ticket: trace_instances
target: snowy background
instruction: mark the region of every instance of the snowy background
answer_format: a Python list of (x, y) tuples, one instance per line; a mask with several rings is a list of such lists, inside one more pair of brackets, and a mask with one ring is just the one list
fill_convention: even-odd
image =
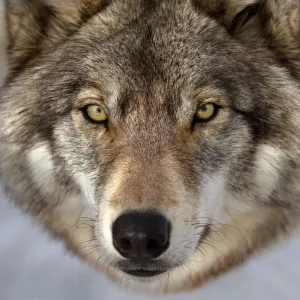
[[(300, 300), (300, 237), (297, 237), (284, 247), (275, 249), (252, 260), (241, 268), (231, 273), (195, 292), (186, 294), (160, 297), (129, 293), (119, 289), (118, 286), (108, 281), (105, 276), (96, 272), (80, 262), (77, 258), (73, 257), (66, 253), (61, 244), (49, 239), (29, 217), (21, 215), (7, 200), (0, 189), (0, 300), (119, 300), (148, 300), (152, 299), (187, 300), (199, 299), (212, 300)], [(0, 79), (4, 71), (4, 67), (1, 53), (3, 49), (0, 29)], [(3, 0), (0, 0), (0, 17), (1, 15), (1, 5)]]

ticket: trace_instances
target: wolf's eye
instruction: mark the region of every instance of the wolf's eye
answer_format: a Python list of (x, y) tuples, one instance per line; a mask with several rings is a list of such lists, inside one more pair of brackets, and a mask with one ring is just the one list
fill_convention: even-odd
[(195, 118), (197, 122), (206, 122), (210, 120), (215, 117), (218, 111), (218, 107), (215, 104), (211, 103), (208, 103), (201, 105), (197, 111)]
[(107, 120), (107, 115), (103, 108), (99, 105), (88, 105), (85, 109), (85, 113), (87, 117), (91, 120), (95, 122), (103, 122)]

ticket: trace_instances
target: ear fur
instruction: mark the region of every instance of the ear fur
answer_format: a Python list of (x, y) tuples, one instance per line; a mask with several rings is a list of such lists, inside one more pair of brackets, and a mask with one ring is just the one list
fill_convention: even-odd
[(275, 52), (279, 60), (289, 68), (292, 74), (300, 80), (300, 0), (265, 0), (260, 11), (260, 18), (262, 22), (262, 27), (269, 43), (269, 47)]
[(43, 37), (46, 33), (49, 24), (54, 17), (54, 12), (41, 1), (11, 1), (5, 0), (5, 7), (6, 28), (7, 44), (7, 53), (9, 64), (15, 66), (23, 63), (33, 54), (40, 50), (40, 44)]
[(23, 65), (34, 56), (42, 51), (50, 49), (54, 47), (67, 36), (72, 34), (85, 22), (95, 14), (105, 8), (108, 3), (108, 0), (40, 0), (5, 0), (5, 15), (6, 23), (7, 51), (8, 65), (11, 70), (17, 69)]
[[(242, 41), (253, 45), (261, 43), (274, 53), (280, 62), (288, 68), (293, 76), (300, 80), (300, 0), (295, 0), (193, 0), (195, 6), (214, 18), (227, 29), (229, 33)], [(9, 69), (16, 69), (23, 65), (39, 52), (52, 48), (65, 37), (71, 35), (85, 22), (108, 5), (110, 0), (5, 0), (5, 10), (7, 45), (7, 56)]]
[(230, 34), (236, 38), (254, 48), (260, 48), (264, 47), (267, 51), (271, 50), (273, 56), (277, 58), (283, 65), (287, 67), (293, 76), (300, 80), (300, 0), (247, 0), (243, 1), (229, 0), (194, 0), (199, 8), (213, 18), (220, 24), (225, 27)]

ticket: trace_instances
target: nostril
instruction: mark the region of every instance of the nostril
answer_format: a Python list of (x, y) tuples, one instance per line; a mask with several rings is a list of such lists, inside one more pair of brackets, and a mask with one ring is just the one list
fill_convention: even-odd
[(167, 246), (168, 242), (168, 240), (163, 237), (159, 238), (150, 238), (147, 243), (147, 245), (146, 245), (148, 250), (162, 249), (160, 248)]
[(120, 248), (121, 247), (125, 250), (130, 250), (132, 247), (133, 246), (130, 240), (125, 238), (120, 238), (119, 241)]
[(150, 250), (155, 250), (159, 248), (160, 248), (160, 247), (159, 243), (155, 240), (154, 239), (150, 239), (147, 243), (147, 249)]

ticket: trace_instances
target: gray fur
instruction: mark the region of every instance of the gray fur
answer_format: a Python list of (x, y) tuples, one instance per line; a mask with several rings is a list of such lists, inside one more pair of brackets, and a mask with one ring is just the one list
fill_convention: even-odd
[[(106, 265), (110, 252), (102, 246), (101, 218), (105, 213), (102, 195), (106, 193), (118, 172), (125, 170), (119, 188), (107, 203), (118, 212), (131, 208), (164, 210), (173, 209), (186, 222), (200, 223), (192, 212), (201, 212), (201, 194), (210, 180), (217, 174), (224, 173), (226, 194), (231, 196), (222, 205), (234, 206), (237, 201), (248, 208), (245, 216), (253, 215), (253, 222), (244, 223), (247, 238), (206, 270), (196, 270), (192, 281), (187, 274), (179, 280), (182, 284), (163, 286), (162, 291), (192, 288), (242, 263), (255, 253), (294, 231), (299, 223), (300, 136), (299, 37), (299, 1), (264, 0), (257, 3), (243, 1), (242, 8), (233, 1), (134, 0), (98, 1), (88, 0), (69, 3), (66, 7), (45, 4), (40, 1), (24, 1), (23, 11), (11, 11), (7, 5), (7, 20), (9, 27), (7, 55), (9, 62), (9, 70), (1, 92), (0, 129), (0, 174), (5, 186), (17, 205), (38, 218), (54, 234), (64, 239), (71, 250), (105, 269), (118, 280), (118, 272)], [(88, 214), (77, 217), (90, 217), (93, 241), (100, 253), (96, 260), (82, 253), (76, 239), (63, 224), (65, 215), (59, 211), (66, 197), (76, 198), (79, 206), (87, 207)], [(97, 92), (97, 100), (105, 104), (109, 118), (108, 126), (92, 124), (82, 117), (81, 110), (84, 104), (77, 96), (85, 90)], [(38, 145), (47, 145), (52, 161), (50, 183), (38, 184), (27, 156)], [(209, 99), (221, 106), (220, 113), (211, 123), (193, 124), (193, 119), (198, 106)], [(86, 182), (96, 188), (90, 200), (82, 196), (85, 192), (79, 183), (78, 174), (84, 174)], [(243, 229), (243, 214), (235, 217)], [(175, 190), (174, 181), (179, 181), (183, 190)], [(175, 195), (184, 193), (188, 199), (178, 199)], [(183, 202), (190, 212), (180, 211)], [(187, 263), (189, 258), (183, 257), (179, 265)], [(217, 217), (215, 222), (226, 223), (222, 218)], [(168, 261), (171, 267), (176, 267), (176, 262)], [(92, 198), (96, 200), (92, 207), (89, 202)], [(215, 248), (222, 242), (215, 239)], [(196, 235), (200, 231), (193, 224)], [(262, 148), (271, 150), (262, 153)]]

